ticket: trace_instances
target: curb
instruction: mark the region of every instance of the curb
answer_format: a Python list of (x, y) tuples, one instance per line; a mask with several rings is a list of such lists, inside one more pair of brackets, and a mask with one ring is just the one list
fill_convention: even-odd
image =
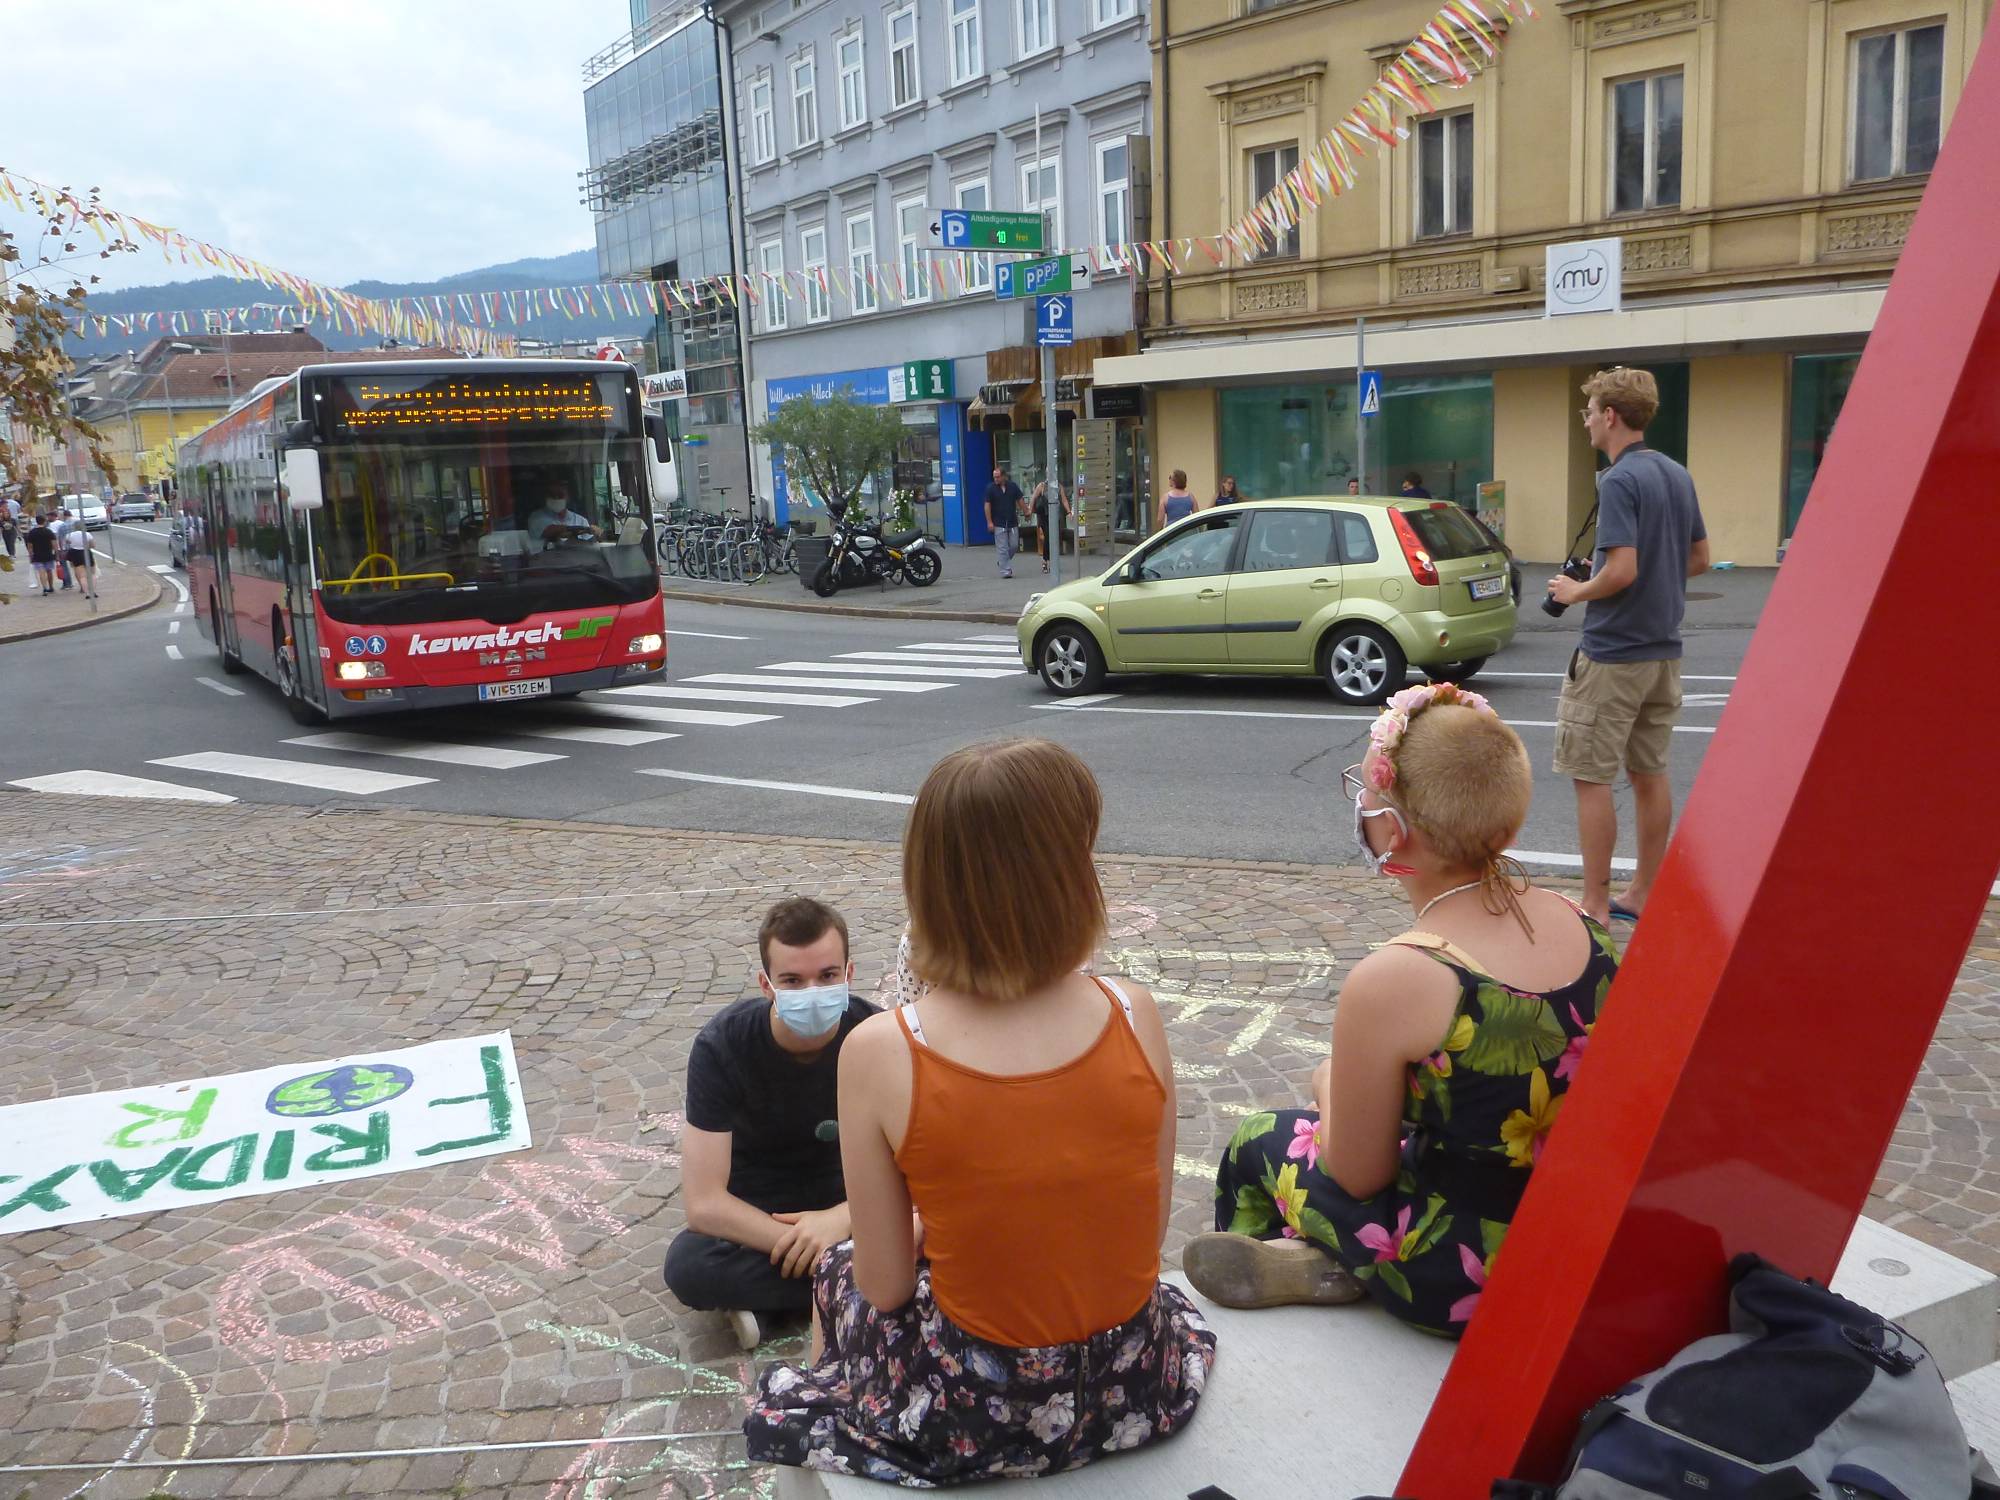
[[(162, 578), (148, 570), (142, 575), (153, 584), (154, 591), (152, 597), (142, 602), (114, 610), (102, 612), (86, 619), (13, 634), (0, 635), (0, 647), (17, 642), (67, 633), (131, 616), (151, 608), (160, 602), (166, 591)], [(116, 563), (123, 568), (131, 564)]]
[(770, 609), (805, 613), (838, 615), (874, 619), (926, 621), (952, 621), (1014, 625), (1019, 621), (1020, 611), (912, 609), (812, 603), (716, 594), (687, 590), (662, 588), (661, 597), (667, 600)]

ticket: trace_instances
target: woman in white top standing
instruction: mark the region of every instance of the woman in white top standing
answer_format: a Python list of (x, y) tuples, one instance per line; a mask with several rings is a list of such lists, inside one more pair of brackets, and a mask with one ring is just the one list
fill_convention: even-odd
[(84, 597), (93, 601), (97, 600), (94, 541), (84, 520), (79, 516), (71, 525), (63, 539), (66, 559), (78, 590)]

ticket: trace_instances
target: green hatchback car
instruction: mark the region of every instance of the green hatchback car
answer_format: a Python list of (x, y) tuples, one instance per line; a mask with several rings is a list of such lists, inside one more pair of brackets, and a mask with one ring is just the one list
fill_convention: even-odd
[(1241, 675), (1321, 675), (1338, 701), (1358, 705), (1378, 703), (1403, 686), (1411, 667), (1434, 679), (1466, 680), (1511, 640), (1517, 624), (1507, 553), (1453, 502), (1355, 496), (1259, 500), (1200, 511), (1149, 539), (1108, 572), (1031, 596), (1016, 627), (1023, 664), (1060, 697), (1092, 693), (1109, 673), (1195, 673)]

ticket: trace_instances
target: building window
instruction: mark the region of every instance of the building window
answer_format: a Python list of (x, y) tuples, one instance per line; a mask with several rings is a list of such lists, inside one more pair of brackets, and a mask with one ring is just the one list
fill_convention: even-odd
[(1032, 160), (1021, 164), (1020, 171), (1021, 211), (1027, 213), (1042, 212), (1048, 220), (1048, 234), (1045, 243), (1051, 251), (1065, 245), (1060, 197), (1060, 154), (1051, 154), (1043, 157), (1038, 163)]
[(806, 319), (809, 324), (827, 322), (831, 315), (831, 304), (827, 278), (827, 238), (824, 226), (815, 226), (801, 231), (801, 255), (805, 294)]
[(784, 268), (783, 245), (781, 240), (774, 239), (761, 243), (758, 250), (761, 290), (764, 299), (765, 327), (767, 331), (779, 331), (788, 327), (788, 295), (783, 276)]
[(1101, 28), (1132, 17), (1137, 13), (1138, 0), (1093, 0), (1094, 25)]
[(771, 162), (776, 155), (773, 82), (769, 72), (765, 70), (752, 81), (750, 92), (750, 125), (752, 161), (759, 164)]
[(848, 269), (851, 283), (850, 302), (854, 313), (871, 313), (877, 310), (878, 304), (874, 280), (876, 261), (874, 222), (872, 212), (847, 217), (846, 224), (848, 255)]
[(1420, 238), (1471, 233), (1473, 225), (1473, 117), (1470, 111), (1430, 117), (1418, 121), (1416, 163), (1417, 182), (1415, 235)]
[(890, 55), (891, 108), (900, 108), (916, 103), (921, 97), (921, 91), (916, 7), (912, 4), (887, 14)]
[(905, 304), (928, 302), (931, 296), (924, 242), (927, 214), (926, 197), (903, 199), (897, 202), (899, 267), (902, 283), (902, 299)]
[(1115, 247), (1128, 240), (1130, 183), (1128, 141), (1122, 138), (1098, 143), (1096, 147), (1097, 207), (1097, 223), (1094, 227), (1098, 243)]
[(1681, 201), (1683, 82), (1680, 70), (1648, 77), (1612, 83), (1611, 158), (1612, 213), (1624, 213), (1679, 206)]
[(1021, 58), (1031, 57), (1055, 45), (1054, 13), (1054, 0), (1014, 0), (1017, 37), (1017, 56)]
[[(991, 207), (989, 180), (983, 179), (955, 184), (955, 204), (960, 210), (985, 211)], [(970, 254), (964, 257), (967, 265), (963, 288), (966, 293), (990, 290), (992, 283), (991, 257), (985, 254)]]
[(859, 127), (867, 118), (867, 111), (863, 36), (858, 28), (838, 40), (837, 47), (838, 89), (841, 130)]
[[(992, 189), (984, 177), (976, 182), (959, 182), (952, 187), (952, 199), (958, 208), (969, 208), (979, 213), (992, 207)], [(991, 256), (966, 256), (966, 292), (988, 292), (994, 283), (994, 263)]]
[(959, 85), (978, 77), (983, 71), (983, 52), (980, 25), (980, 0), (949, 0), (949, 20), (952, 84)]
[(1857, 182), (1930, 172), (1935, 163), (1941, 137), (1944, 25), (1933, 24), (1889, 33), (1859, 37), (1853, 42), (1850, 179)]
[[(1249, 190), (1252, 207), (1262, 202), (1299, 163), (1299, 149), (1295, 143), (1252, 151), (1250, 155)], [(1284, 231), (1274, 247), (1263, 251), (1258, 258), (1264, 260), (1298, 257), (1300, 250), (1299, 228), (1295, 224)]]
[(809, 54), (791, 63), (791, 86), (794, 123), (794, 147), (804, 147), (818, 142), (818, 130), (815, 64), (813, 56)]

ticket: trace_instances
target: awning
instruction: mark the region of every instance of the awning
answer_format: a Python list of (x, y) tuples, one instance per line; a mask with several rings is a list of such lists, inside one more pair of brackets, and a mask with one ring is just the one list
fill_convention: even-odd
[(968, 421), (975, 430), (990, 431), (1004, 428), (1015, 430), (1040, 426), (1041, 392), (1039, 384), (1028, 384), (1013, 388), (1010, 400), (1002, 404), (988, 403), (984, 390), (967, 408)]

